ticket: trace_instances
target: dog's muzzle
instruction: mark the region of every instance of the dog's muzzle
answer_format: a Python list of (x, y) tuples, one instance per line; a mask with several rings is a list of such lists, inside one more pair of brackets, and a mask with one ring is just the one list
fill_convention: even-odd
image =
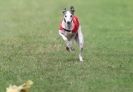
[(72, 25), (70, 24), (72, 24), (69, 20), (67, 23), (66, 21), (68, 29), (70, 29)]
[(67, 25), (71, 25), (71, 22), (69, 21), (68, 20)]

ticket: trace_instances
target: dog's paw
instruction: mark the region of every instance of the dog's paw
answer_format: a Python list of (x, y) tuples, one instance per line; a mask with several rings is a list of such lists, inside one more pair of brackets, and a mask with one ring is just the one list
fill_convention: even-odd
[(64, 35), (63, 38), (66, 43), (68, 40)]
[(66, 47), (66, 50), (70, 52), (70, 48), (68, 47)]
[(79, 55), (79, 58), (80, 62), (83, 62), (83, 59), (81, 55)]
[(66, 50), (70, 52), (75, 51), (75, 49), (71, 47), (69, 48), (70, 47), (66, 47)]

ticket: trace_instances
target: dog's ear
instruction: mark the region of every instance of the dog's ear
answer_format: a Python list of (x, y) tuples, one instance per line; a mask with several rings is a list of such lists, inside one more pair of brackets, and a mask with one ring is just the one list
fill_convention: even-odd
[(62, 12), (64, 15), (66, 11), (66, 8), (64, 8), (64, 10)]
[(70, 10), (73, 15), (74, 15), (75, 10), (73, 6), (70, 6)]

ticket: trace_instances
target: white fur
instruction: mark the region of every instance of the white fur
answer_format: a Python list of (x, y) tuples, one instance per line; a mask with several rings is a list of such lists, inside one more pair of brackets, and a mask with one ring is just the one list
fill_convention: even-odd
[(64, 18), (66, 21), (67, 22), (71, 22), (72, 18), (71, 16), (72, 16), (71, 12), (70, 11), (66, 11)]

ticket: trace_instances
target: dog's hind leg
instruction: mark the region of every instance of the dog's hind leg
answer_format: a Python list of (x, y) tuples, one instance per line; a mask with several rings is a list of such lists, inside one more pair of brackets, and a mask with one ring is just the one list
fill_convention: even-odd
[(79, 59), (82, 63), (83, 59), (82, 55), (83, 51), (83, 47), (84, 41), (83, 34), (81, 30), (81, 27), (79, 27), (78, 33), (76, 37), (75, 38), (75, 39), (79, 46), (80, 50), (79, 57)]

